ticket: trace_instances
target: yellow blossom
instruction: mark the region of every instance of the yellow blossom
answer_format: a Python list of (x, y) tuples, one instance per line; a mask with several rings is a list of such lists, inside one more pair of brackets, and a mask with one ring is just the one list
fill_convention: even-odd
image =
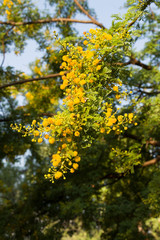
[(119, 122), (123, 121), (123, 117), (124, 116), (120, 115), (119, 114), (118, 119)]
[(92, 34), (95, 34), (96, 32), (96, 30), (95, 29), (91, 29), (88, 31)]
[(78, 104), (80, 102), (79, 98), (75, 98), (74, 100), (74, 104)]
[(73, 155), (75, 158), (78, 154), (78, 152), (76, 151), (75, 152), (74, 150)]
[(100, 131), (102, 133), (106, 132), (105, 131), (105, 128), (101, 128)]
[(63, 172), (57, 171), (54, 176), (55, 178), (56, 179), (60, 179), (58, 178), (62, 177), (63, 174), (61, 173)]
[(74, 135), (78, 137), (80, 134), (77, 130), (74, 134)]
[(98, 64), (100, 60), (99, 59), (95, 59), (92, 64), (95, 65), (97, 65)]
[(54, 144), (55, 140), (53, 137), (49, 137), (49, 142), (50, 144)]
[(53, 160), (61, 161), (61, 158), (59, 154), (53, 154), (52, 157)]
[(34, 132), (34, 136), (36, 137), (40, 135), (38, 134), (40, 134), (38, 130), (36, 130)]
[(76, 161), (74, 162), (78, 162), (82, 159), (78, 156), (76, 156), (74, 160)]
[(72, 167), (70, 170), (71, 173), (74, 173), (75, 171)]
[(80, 83), (82, 85), (83, 85), (87, 82), (85, 80), (81, 80)]
[(55, 98), (51, 98), (50, 101), (50, 103), (53, 103), (51, 104), (55, 103)]
[(101, 69), (102, 66), (100, 65), (99, 64), (96, 68), (97, 71)]
[(76, 78), (72, 81), (74, 81), (74, 83), (78, 84), (80, 82), (80, 78)]
[(38, 143), (42, 143), (43, 139), (42, 138), (38, 138)]
[(68, 60), (68, 56), (66, 55), (65, 55), (62, 57), (63, 61), (67, 61)]
[(67, 127), (66, 132), (67, 134), (71, 134), (71, 130), (68, 128)]
[(112, 117), (108, 120), (107, 126), (111, 126), (117, 121), (116, 118)]
[(62, 144), (62, 149), (63, 149), (67, 147), (67, 144)]
[(70, 142), (73, 140), (71, 138), (67, 138), (67, 141)]
[(112, 36), (110, 34), (104, 33), (103, 35), (104, 39), (108, 40), (112, 40)]
[(50, 135), (46, 134), (44, 135), (45, 139), (48, 139), (50, 137), (48, 136)]
[(129, 113), (128, 116), (129, 120), (131, 121), (133, 118), (133, 113)]
[(76, 169), (80, 166), (76, 163), (73, 163), (73, 168)]
[(32, 125), (35, 125), (36, 124), (36, 120), (33, 120), (32, 123)]
[(88, 43), (88, 41), (86, 40), (82, 42), (84, 43), (82, 44), (87, 45)]
[(59, 126), (62, 124), (62, 119), (57, 119), (55, 123), (58, 127)]
[(27, 94), (26, 92), (26, 97), (28, 100), (32, 100), (34, 98), (32, 94), (29, 92)]
[(114, 86), (113, 88), (113, 92), (114, 91), (118, 92), (118, 86)]
[(43, 121), (42, 125), (45, 127), (49, 126), (48, 125), (48, 119), (45, 118)]

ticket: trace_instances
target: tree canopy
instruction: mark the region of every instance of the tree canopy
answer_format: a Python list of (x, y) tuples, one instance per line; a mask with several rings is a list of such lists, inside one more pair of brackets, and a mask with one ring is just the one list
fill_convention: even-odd
[[(125, 6), (127, 10), (123, 17), (115, 13), (111, 26), (107, 29), (104, 23), (100, 23), (96, 16), (96, 10), (90, 8), (87, 0), (50, 0), (46, 1), (47, 8), (43, 9), (31, 0), (3, 0), (0, 4), (0, 39), (1, 43), (0, 84), (0, 152), (1, 164), (0, 177), (1, 199), (0, 216), (0, 239), (101, 239), (121, 240), (144, 239), (159, 239), (160, 193), (159, 188), (160, 172), (159, 168), (160, 152), (160, 89), (159, 85), (160, 79), (159, 67), (160, 63), (160, 14), (159, 10), (160, 4), (158, 0), (127, 0)], [(42, 58), (34, 59), (30, 66), (30, 74), (12, 66), (5, 67), (5, 56), (13, 51), (17, 55), (22, 55), (29, 40), (35, 40), (42, 54)], [(84, 24), (84, 35), (79, 34), (74, 24)], [(90, 31), (85, 31), (85, 24), (91, 24)]]

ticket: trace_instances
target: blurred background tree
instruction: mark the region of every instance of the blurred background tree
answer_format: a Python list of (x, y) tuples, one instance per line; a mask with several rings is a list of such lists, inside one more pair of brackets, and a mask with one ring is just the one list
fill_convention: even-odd
[[(109, 135), (103, 133), (103, 138), (95, 143), (89, 148), (85, 149), (85, 155), (78, 171), (74, 174), (68, 174), (66, 181), (60, 180), (53, 184), (43, 178), (50, 164), (50, 158), (55, 149), (54, 145), (44, 143), (40, 144), (33, 143), (29, 137), (23, 139), (20, 133), (14, 132), (10, 127), (10, 123), (20, 123), (24, 125), (31, 123), (33, 119), (39, 120), (43, 117), (53, 116), (59, 110), (59, 106), (63, 97), (63, 92), (60, 88), (61, 80), (59, 70), (62, 60), (62, 54), (55, 40), (53, 32), (55, 28), (61, 38), (74, 44), (81, 44), (80, 37), (73, 23), (78, 22), (84, 23), (84, 31), (86, 23), (92, 24), (92, 28), (105, 28), (96, 18), (95, 10), (89, 8), (88, 1), (64, 0), (52, 0), (46, 1), (48, 8), (43, 9), (31, 0), (5, 0), (0, 2), (0, 51), (1, 55), (0, 80), (0, 155), (1, 162), (0, 179), (0, 239), (14, 239), (18, 240), (25, 239), (98, 239), (125, 240), (159, 239), (160, 235), (158, 225), (160, 212), (160, 192), (159, 188), (160, 172), (159, 166), (160, 154), (160, 89), (159, 85), (160, 77), (159, 71), (160, 61), (160, 14), (159, 10), (160, 4), (158, 0), (149, 0), (145, 1), (131, 0), (126, 1), (127, 13), (122, 17), (115, 15), (109, 31), (114, 32), (130, 23), (132, 36), (130, 54), (117, 55), (117, 66), (121, 66), (120, 77), (129, 96), (127, 102), (119, 105), (120, 113), (137, 113), (138, 126), (130, 125), (126, 131), (118, 135), (111, 132)], [(29, 39), (35, 39), (43, 56), (30, 64), (30, 75), (10, 66), (5, 67), (5, 55), (13, 51), (18, 55), (22, 54)], [(126, 151), (130, 153), (128, 157), (121, 156), (121, 151)], [(138, 50), (137, 46), (139, 41), (143, 41), (143, 47)], [(117, 155), (113, 154), (112, 148), (117, 149)], [(119, 104), (116, 98), (115, 107)], [(79, 20), (83, 15), (85, 20)], [(138, 165), (133, 164), (137, 159)]]

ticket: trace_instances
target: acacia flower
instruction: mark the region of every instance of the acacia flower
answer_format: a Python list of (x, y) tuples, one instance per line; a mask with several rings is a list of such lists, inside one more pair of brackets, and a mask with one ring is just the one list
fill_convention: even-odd
[(54, 138), (50, 137), (49, 138), (49, 142), (50, 144), (54, 144), (55, 140)]
[(76, 163), (73, 163), (73, 168), (76, 169), (80, 166)]
[(80, 134), (77, 130), (74, 134), (74, 135), (78, 137)]
[(57, 171), (54, 176), (55, 178), (56, 179), (60, 179), (58, 178), (62, 177), (63, 174), (61, 173), (63, 172)]
[(38, 138), (38, 143), (42, 143), (43, 139), (42, 138)]

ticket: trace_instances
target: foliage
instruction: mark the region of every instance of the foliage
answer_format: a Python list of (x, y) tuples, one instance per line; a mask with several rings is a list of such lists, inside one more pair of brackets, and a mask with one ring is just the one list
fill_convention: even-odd
[[(30, 0), (4, 0), (0, 5), (0, 32), (2, 62), (0, 69), (1, 74), (0, 81), (0, 108), (0, 148), (1, 168), (0, 172), (1, 204), (0, 210), (1, 220), (0, 235), (2, 239), (75, 239), (86, 239), (98, 239), (101, 233), (101, 239), (121, 240), (144, 239), (158, 239), (159, 231), (157, 223), (160, 214), (159, 201), (159, 164), (160, 132), (159, 125), (160, 121), (159, 56), (159, 17), (159, 1), (153, 0), (142, 1), (138, 0), (129, 0), (125, 3), (128, 10), (124, 17), (114, 14), (112, 25), (108, 30), (97, 21), (94, 10), (90, 9), (87, 1), (51, 0), (46, 3), (50, 10), (43, 10), (37, 6)], [(18, 55), (22, 54), (29, 39), (35, 39), (44, 56), (30, 64), (31, 75), (9, 66), (4, 68), (5, 54), (13, 51)], [(79, 13), (85, 14), (95, 26), (86, 31), (83, 36), (79, 36), (72, 24)], [(138, 51), (136, 47), (142, 38), (145, 46)], [(19, 98), (23, 99), (23, 105), (19, 103)]]

